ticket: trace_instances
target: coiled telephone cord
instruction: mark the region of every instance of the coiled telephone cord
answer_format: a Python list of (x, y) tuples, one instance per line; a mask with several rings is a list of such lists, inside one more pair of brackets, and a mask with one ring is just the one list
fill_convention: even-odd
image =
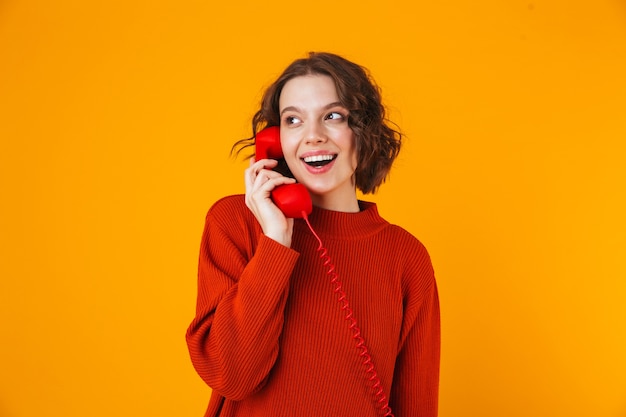
[(306, 214), (303, 211), (303, 217), (312, 233), (318, 241), (319, 245), (317, 249), (323, 262), (324, 266), (328, 267), (327, 273), (331, 279), (330, 281), (334, 286), (334, 291), (338, 297), (337, 301), (341, 304), (341, 308), (345, 313), (345, 318), (349, 323), (349, 327), (353, 334), (353, 338), (356, 342), (356, 347), (360, 351), (359, 355), (363, 360), (363, 364), (365, 368), (366, 379), (372, 384), (374, 399), (375, 403), (379, 406), (381, 411), (385, 417), (394, 417), (383, 389), (381, 381), (376, 371), (364, 339), (361, 335), (361, 331), (354, 316), (345, 292), (342, 288), (342, 284), (337, 273), (326, 248), (325, 248), (321, 239), (317, 234), (311, 225)]

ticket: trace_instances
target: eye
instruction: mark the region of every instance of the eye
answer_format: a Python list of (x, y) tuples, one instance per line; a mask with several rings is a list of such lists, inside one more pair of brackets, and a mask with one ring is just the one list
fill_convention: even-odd
[(326, 121), (327, 120), (341, 120), (345, 119), (345, 116), (342, 114), (338, 112), (332, 112), (325, 116)]
[(301, 122), (301, 121), (298, 117), (294, 116), (286, 116), (283, 120), (286, 125), (291, 125), (296, 124)]

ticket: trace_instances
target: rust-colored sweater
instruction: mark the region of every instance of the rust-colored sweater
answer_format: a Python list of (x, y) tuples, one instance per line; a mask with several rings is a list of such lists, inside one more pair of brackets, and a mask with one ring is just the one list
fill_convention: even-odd
[[(285, 247), (262, 234), (259, 224), (245, 205), (243, 195), (221, 199), (208, 212), (200, 250), (196, 315), (187, 332), (187, 341), (192, 362), (200, 376), (213, 389), (206, 416), (289, 417), (328, 416), (364, 417), (382, 415), (381, 406), (374, 403), (374, 394), (353, 335), (318, 249), (319, 244), (302, 219), (295, 220), (292, 248)], [(430, 259), (424, 246), (411, 234), (379, 217), (375, 203), (360, 202), (361, 212), (345, 213), (315, 208), (309, 219), (332, 259), (395, 417), (432, 417), (437, 416), (440, 338), (438, 294)]]

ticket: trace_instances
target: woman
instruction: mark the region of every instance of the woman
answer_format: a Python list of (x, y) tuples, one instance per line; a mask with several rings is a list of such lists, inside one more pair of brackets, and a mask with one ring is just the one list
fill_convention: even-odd
[[(235, 144), (238, 150), (254, 144), (256, 133), (265, 126), (279, 126), (284, 159), (294, 179), (274, 171), (279, 162), (270, 159), (252, 160), (245, 174), (246, 194), (222, 198), (208, 212), (201, 244), (196, 315), (186, 334), (190, 355), (197, 372), (213, 390), (206, 416), (388, 416), (437, 416), (439, 367), (439, 308), (436, 284), (428, 252), (414, 236), (381, 218), (374, 203), (357, 200), (356, 190), (373, 194), (384, 181), (400, 149), (401, 135), (388, 126), (378, 89), (363, 68), (339, 56), (327, 53), (312, 53), (306, 58), (294, 61), (265, 92), (260, 109), (253, 118), (253, 137)], [(270, 194), (276, 187), (298, 181), (307, 188), (314, 206), (307, 220), (288, 218), (274, 204)], [(319, 254), (320, 244), (306, 223), (308, 221), (325, 246), (336, 267), (329, 266)]]

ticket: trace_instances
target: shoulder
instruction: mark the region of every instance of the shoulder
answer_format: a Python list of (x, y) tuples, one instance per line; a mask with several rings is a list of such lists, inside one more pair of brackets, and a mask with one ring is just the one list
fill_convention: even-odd
[(212, 241), (216, 247), (225, 242), (229, 242), (241, 251), (246, 253), (248, 258), (252, 255), (257, 245), (259, 238), (262, 233), (260, 226), (252, 213), (245, 204), (245, 195), (231, 195), (222, 198), (217, 201), (211, 206), (206, 215), (203, 237), (203, 242), (207, 242)]
[(405, 279), (404, 285), (431, 286), (434, 282), (434, 272), (430, 255), (426, 247), (418, 238), (402, 227), (394, 224), (389, 224), (385, 231), (388, 235), (385, 237), (385, 241), (389, 243), (388, 252), (402, 268)]
[[(413, 259), (417, 257), (429, 259), (428, 252), (420, 240), (411, 233), (401, 226), (389, 222), (379, 214), (377, 204), (370, 202), (360, 201), (362, 213), (368, 213), (368, 216), (364, 218), (363, 222), (372, 226), (368, 227), (377, 234), (380, 233), (378, 237), (379, 241), (385, 242), (383, 246), (388, 253), (399, 255), (402, 258)], [(369, 230), (367, 226), (359, 225), (359, 230)]]
[(385, 231), (390, 234), (390, 236), (393, 240), (394, 246), (405, 247), (413, 253), (418, 252), (428, 257), (428, 253), (425, 246), (418, 238), (408, 231), (402, 227), (398, 225), (389, 223)]
[(207, 216), (216, 216), (244, 214), (248, 210), (245, 204), (245, 196), (242, 194), (237, 194), (235, 195), (230, 195), (222, 198), (218, 200), (212, 205), (207, 214)]
[(206, 217), (206, 222), (217, 225), (221, 228), (230, 230), (254, 228), (257, 223), (252, 213), (245, 204), (245, 196), (241, 194), (225, 196), (215, 202), (208, 211)]

